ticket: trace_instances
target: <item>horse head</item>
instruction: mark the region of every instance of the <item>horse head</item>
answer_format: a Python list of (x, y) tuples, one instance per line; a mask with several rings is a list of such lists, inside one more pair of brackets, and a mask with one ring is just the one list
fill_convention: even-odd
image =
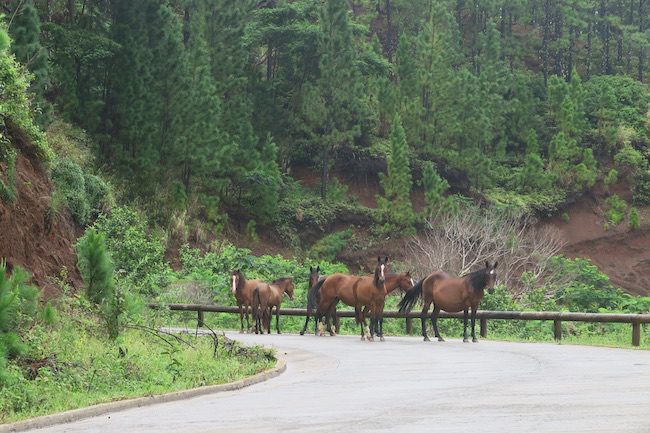
[(292, 277), (287, 277), (285, 278), (281, 278), (274, 280), (272, 284), (282, 289), (284, 293), (286, 293), (292, 301), (295, 287)]
[(415, 285), (415, 282), (412, 277), (410, 271), (408, 271), (403, 273), (399, 274), (398, 281), (398, 286), (401, 290), (405, 291), (409, 289)]
[(385, 281), (385, 277), (388, 272), (388, 264), (387, 266), (388, 259), (387, 255), (383, 260), (379, 255), (378, 260), (374, 276), (376, 286), (383, 285)]
[(237, 269), (237, 270), (233, 271), (231, 275), (231, 290), (233, 294), (236, 294), (237, 288), (239, 288), (242, 280), (246, 280), (241, 270)]
[(318, 283), (320, 276), (320, 267), (318, 266), (314, 268), (310, 266), (309, 285), (308, 287), (311, 287)]
[(496, 283), (497, 274), (496, 273), (496, 269), (499, 261), (495, 261), (493, 265), (491, 265), (486, 260), (486, 266), (485, 270), (486, 276), (486, 282), (485, 286), (490, 294), (494, 293), (494, 287)]

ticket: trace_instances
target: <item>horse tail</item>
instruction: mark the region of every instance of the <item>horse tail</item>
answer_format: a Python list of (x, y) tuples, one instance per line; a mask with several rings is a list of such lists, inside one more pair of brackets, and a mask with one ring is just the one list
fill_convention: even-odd
[(400, 312), (411, 311), (412, 309), (420, 298), (422, 294), (422, 289), (425, 278), (424, 278), (411, 288), (407, 290), (404, 296), (398, 305)]
[(322, 286), (326, 279), (322, 279), (308, 289), (308, 296), (307, 309), (310, 310), (316, 309), (318, 306), (320, 295), (320, 290)]

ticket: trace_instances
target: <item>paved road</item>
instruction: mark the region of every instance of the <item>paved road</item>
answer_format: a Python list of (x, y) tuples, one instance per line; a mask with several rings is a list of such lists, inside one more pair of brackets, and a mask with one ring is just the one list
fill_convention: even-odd
[(424, 343), (418, 338), (388, 337), (385, 343), (360, 342), (357, 337), (265, 336), (231, 334), (245, 342), (272, 345), (287, 356), (288, 367), (285, 373), (269, 381), (241, 390), (125, 411), (38, 431), (43, 432), (173, 432), (186, 433), (229, 432), (464, 432), (650, 432), (650, 352), (646, 351), (545, 344), (530, 344), (482, 341), (478, 344), (464, 344), (458, 340)]

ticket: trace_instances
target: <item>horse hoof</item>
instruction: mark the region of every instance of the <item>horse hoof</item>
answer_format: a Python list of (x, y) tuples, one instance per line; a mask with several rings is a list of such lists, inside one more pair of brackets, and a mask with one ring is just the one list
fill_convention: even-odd
[(300, 331), (300, 334), (301, 336), (304, 335), (304, 331)]
[(281, 332), (279, 331), (277, 331), (277, 334), (281, 334)]
[(245, 333), (244, 332), (244, 330), (242, 329), (238, 332), (241, 334)]
[(382, 337), (380, 337), (380, 341), (383, 342), (385, 341), (385, 339), (382, 335)]
[(466, 338), (464, 338), (463, 341), (464, 343), (468, 343), (470, 341)]
[(363, 335), (361, 338), (361, 341), (365, 341), (365, 337)]
[(444, 342), (445, 341), (442, 337), (438, 337), (438, 341), (440, 342)]
[(429, 337), (428, 336), (424, 336), (424, 341), (426, 342), (430, 341)]
[(472, 341), (473, 343), (477, 343), (480, 341), (476, 338), (473, 338)]
[(330, 336), (334, 337), (334, 336), (338, 335), (334, 332), (330, 332)]

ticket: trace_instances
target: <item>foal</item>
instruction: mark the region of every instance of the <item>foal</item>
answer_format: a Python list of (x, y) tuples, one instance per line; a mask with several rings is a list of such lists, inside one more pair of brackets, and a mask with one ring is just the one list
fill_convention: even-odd
[(480, 302), (484, 296), (484, 290), (487, 289), (489, 293), (493, 293), (496, 280), (496, 269), (498, 262), (491, 266), (487, 261), (485, 268), (473, 272), (461, 278), (454, 278), (443, 272), (435, 272), (424, 278), (408, 291), (399, 304), (399, 312), (410, 311), (421, 297), (424, 305), (421, 314), (422, 335), (425, 341), (430, 341), (426, 329), (426, 315), (431, 304), (434, 308), (431, 317), (434, 332), (439, 341), (444, 341), (439, 332), (437, 324), (437, 318), (440, 310), (451, 312), (464, 311), (464, 342), (468, 342), (467, 329), (468, 309), (471, 308), (471, 333), (473, 342), (478, 342), (475, 332), (475, 324), (476, 312)]
[(263, 283), (258, 284), (253, 290), (252, 296), (253, 298), (252, 304), (253, 316), (256, 322), (256, 333), (263, 333), (262, 324), (263, 321), (269, 334), (270, 334), (272, 311), (274, 306), (276, 309), (276, 329), (278, 334), (281, 333), (279, 325), (279, 310), (284, 293), (288, 294), (289, 299), (293, 299), (294, 288), (293, 277), (275, 279), (271, 284)]

